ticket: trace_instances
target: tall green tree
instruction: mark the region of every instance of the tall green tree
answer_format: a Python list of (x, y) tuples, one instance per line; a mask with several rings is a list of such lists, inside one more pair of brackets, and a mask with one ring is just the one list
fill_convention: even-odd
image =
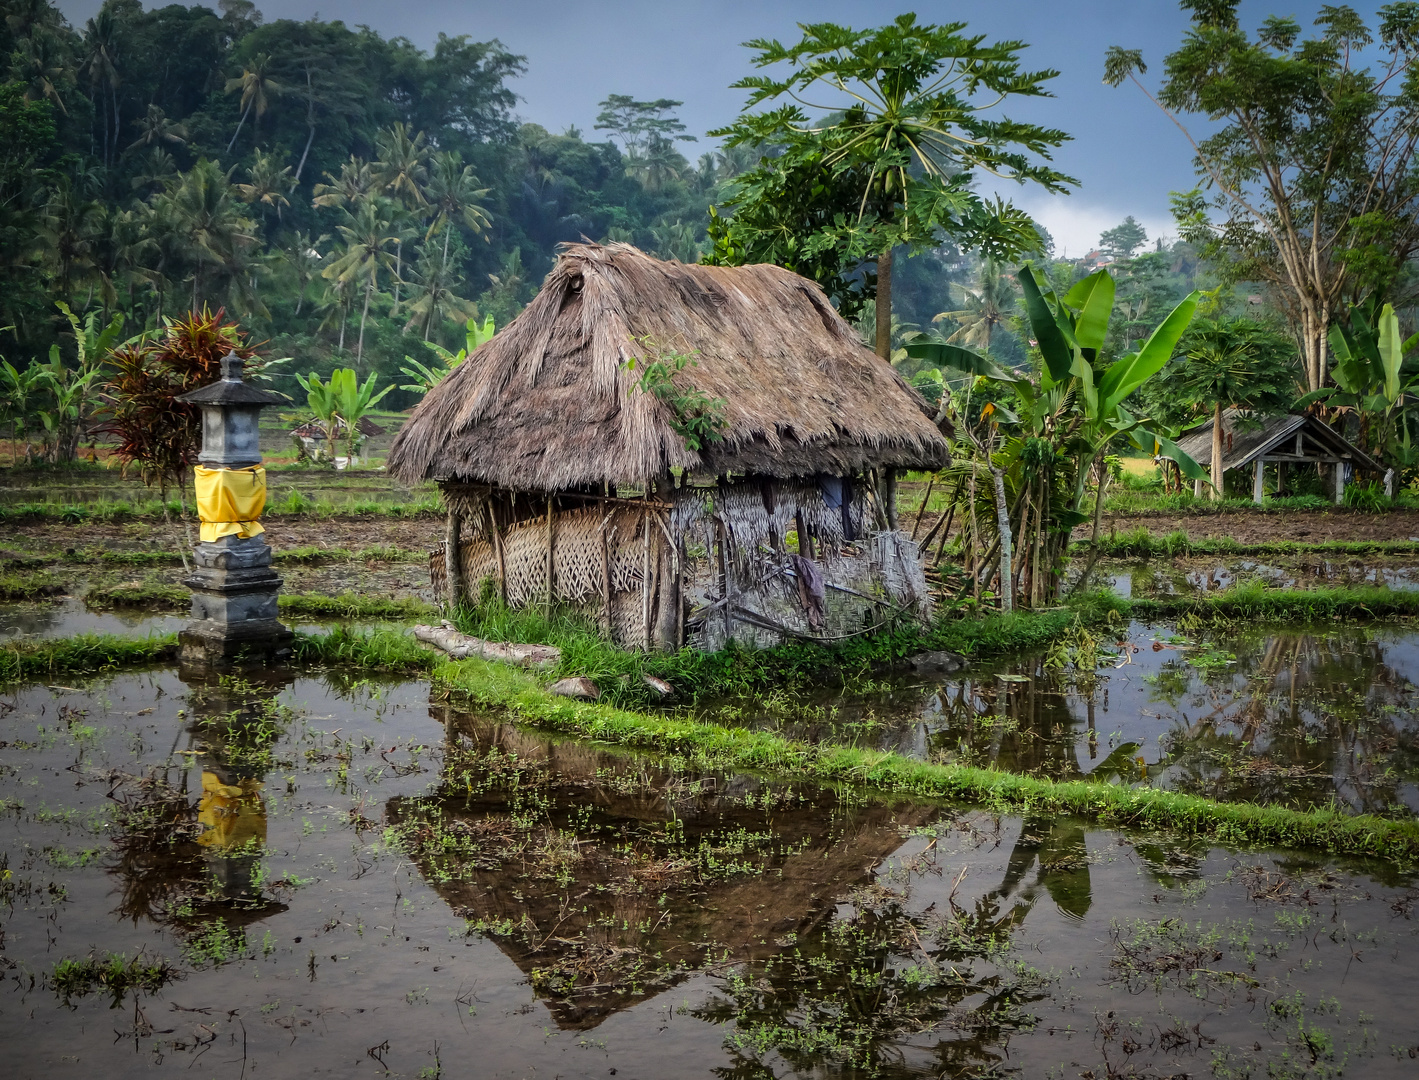
[(956, 323), (959, 328), (947, 338), (948, 342), (982, 350), (989, 355), (993, 334), (1001, 327), (1006, 325), (1014, 313), (1016, 296), (1010, 279), (1002, 274), (998, 263), (992, 259), (984, 259), (978, 283), (973, 287), (954, 282), (949, 284), (961, 294), (963, 308), (938, 313), (932, 321), (948, 321)]
[(254, 110), (257, 122), (264, 116), (274, 98), (284, 92), (284, 86), (270, 74), (271, 58), (269, 54), (263, 53), (254, 57), (239, 76), (226, 80), (225, 92), (231, 94), (240, 91), (241, 117), (226, 148), (228, 154), (232, 150), (248, 117)]
[[(750, 41), (756, 67), (789, 66), (783, 78), (753, 75), (734, 84), (751, 95), (736, 123), (714, 132), (732, 147), (760, 147), (777, 151), (738, 179), (723, 206), (733, 217), (716, 216), (711, 226), (715, 262), (776, 262), (818, 280), (848, 316), (875, 292), (878, 356), (890, 356), (892, 257), (896, 247), (922, 248), (937, 243), (943, 230), (963, 245), (1000, 259), (1037, 248), (1040, 239), (1027, 215), (1006, 203), (989, 204), (971, 189), (980, 172), (1061, 192), (1076, 181), (1047, 165), (1050, 151), (1069, 139), (1065, 132), (991, 115), (991, 106), (1008, 99), (1051, 96), (1045, 86), (1058, 72), (1022, 68), (1020, 40), (987, 43), (982, 35), (967, 35), (965, 22), (923, 26), (909, 13), (878, 29), (858, 30), (829, 23), (803, 25), (803, 38), (791, 47), (769, 39)], [(770, 111), (752, 112), (762, 103), (786, 101)], [(875, 265), (875, 275), (858, 274), (866, 265)]]
[(1121, 260), (1131, 259), (1137, 250), (1149, 240), (1146, 231), (1132, 215), (1128, 215), (1123, 222), (1111, 229), (1105, 231), (1100, 235), (1099, 248), (1105, 254), (1114, 259)]
[[(1378, 8), (1378, 39), (1352, 7), (1324, 5), (1315, 21), (1319, 33), (1303, 39), (1299, 23), (1291, 17), (1269, 16), (1253, 36), (1241, 28), (1237, 0), (1182, 0), (1192, 22), (1180, 47), (1165, 59), (1165, 77), (1154, 100), (1178, 124), (1192, 144), (1202, 187), (1175, 198), (1174, 209), (1183, 235), (1235, 281), (1262, 281), (1271, 286), (1299, 331), (1307, 388), (1317, 390), (1327, 382), (1326, 337), (1348, 296), (1388, 284), (1419, 248), (1419, 124), (1413, 65), (1419, 50), (1419, 3), (1389, 3)], [(1104, 80), (1114, 86), (1129, 78), (1148, 94), (1138, 76), (1148, 71), (1140, 49), (1109, 48)], [(1213, 134), (1195, 138), (1180, 121), (1186, 113), (1205, 118)]]

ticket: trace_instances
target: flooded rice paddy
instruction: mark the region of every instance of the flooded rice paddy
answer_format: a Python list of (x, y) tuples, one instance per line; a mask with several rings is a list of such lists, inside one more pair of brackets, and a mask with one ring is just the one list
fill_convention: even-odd
[(1410, 626), (1360, 625), (1209, 627), (1195, 621), (1078, 633), (1047, 652), (976, 665), (940, 679), (858, 679), (852, 691), (827, 690), (807, 696), (777, 692), (765, 697), (714, 703), (699, 710), (706, 719), (775, 729), (800, 740), (847, 742), (937, 762), (989, 767), (1059, 780), (1141, 782), (1220, 799), (1257, 801), (1302, 808), (1336, 805), (1354, 812), (1412, 816), (1419, 807), (1419, 633)]
[[(555, 740), (432, 698), (427, 684), (271, 675), (267, 683), (189, 681), (165, 669), (94, 683), (17, 687), (0, 694), (0, 1027), (10, 1076), (305, 1075), (568, 1077), (1025, 1076), (1412, 1077), (1419, 1066), (1419, 895), (1406, 868), (1222, 848), (1055, 819), (1011, 818), (746, 775), (692, 773), (672, 762)], [(1332, 638), (1308, 663), (1340, 663), (1357, 693), (1384, 667), (1383, 695), (1408, 695), (1409, 640)], [(1107, 671), (1110, 714), (1125, 722), (1117, 675), (1164, 671), (1173, 643)], [(1008, 716), (1032, 677), (1005, 669), (971, 674)], [(1065, 725), (1078, 688), (1058, 690), (1057, 723)], [(947, 716), (954, 680), (931, 691)], [(1272, 647), (1257, 640), (1246, 654), (1248, 669)]]

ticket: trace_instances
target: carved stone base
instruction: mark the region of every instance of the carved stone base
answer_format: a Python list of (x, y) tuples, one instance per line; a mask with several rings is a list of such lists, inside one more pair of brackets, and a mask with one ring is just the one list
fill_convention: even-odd
[(271, 548), (259, 537), (225, 537), (218, 541), (200, 543), (195, 550), (196, 571), (184, 582), (192, 591), (192, 622), (179, 633), (180, 662), (184, 667), (225, 668), (240, 664), (260, 665), (280, 662), (289, 656), (293, 633), (278, 621), (277, 596), (284, 580), (271, 569)]

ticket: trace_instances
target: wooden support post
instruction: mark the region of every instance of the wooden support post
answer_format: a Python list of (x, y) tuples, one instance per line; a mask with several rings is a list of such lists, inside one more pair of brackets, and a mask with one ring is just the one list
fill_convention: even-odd
[(1345, 485), (1345, 463), (1342, 459), (1335, 462), (1334, 487), (1334, 500), (1336, 505), (1343, 505)]
[(1193, 494), (1195, 499), (1200, 499), (1203, 497), (1204, 489), (1204, 480), (1200, 478), (1194, 479), (1194, 485)]
[(450, 507), (447, 518), (445, 546), (445, 561), (446, 583), (450, 608), (456, 607), (461, 599), (466, 593), (463, 577), (461, 558), (461, 516), (457, 509)]
[(898, 484), (898, 471), (894, 468), (888, 468), (884, 471), (883, 480), (883, 495), (884, 509), (888, 528), (893, 531), (898, 530), (899, 524), (897, 504)]
[[(933, 490), (936, 477), (934, 472), (930, 478), (923, 501), (919, 509), (911, 536), (912, 541), (916, 540), (924, 515), (927, 511), (929, 500)], [(929, 540), (925, 543), (929, 544)]]
[(554, 593), (554, 577), (553, 554), (554, 532), (554, 498), (549, 495), (547, 507), (546, 532), (547, 536), (546, 569), (546, 614), (550, 619)]
[[(727, 550), (726, 535), (722, 519), (716, 518), (717, 547), (722, 586), (722, 604), (725, 638), (726, 647), (732, 636), (732, 591), (730, 561)], [(800, 554), (802, 551), (802, 543), (800, 539)]]
[(609, 516), (605, 511), (604, 501), (601, 528), (601, 546), (603, 617), (604, 630), (608, 641), (612, 639), (613, 632), (612, 609), (612, 594), (610, 540), (606, 528)]
[(1253, 500), (1255, 504), (1260, 505), (1264, 502), (1264, 470), (1265, 462), (1264, 458), (1259, 458), (1254, 462), (1253, 473)]
[(648, 511), (643, 511), (640, 520), (642, 536), (642, 586), (641, 593), (643, 648), (649, 650), (652, 646), (651, 613), (651, 591), (653, 584), (653, 576), (650, 551), (651, 529), (652, 525)]
[(796, 512), (796, 527), (798, 538), (798, 551), (799, 555), (810, 560), (814, 558), (813, 542), (808, 530), (805, 515), (800, 507)]

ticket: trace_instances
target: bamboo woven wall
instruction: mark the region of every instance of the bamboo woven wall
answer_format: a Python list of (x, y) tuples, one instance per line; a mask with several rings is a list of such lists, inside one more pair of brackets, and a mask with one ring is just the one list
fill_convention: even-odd
[[(549, 586), (553, 602), (577, 607), (600, 621), (612, 640), (623, 647), (673, 646), (685, 641), (713, 650), (732, 640), (757, 647), (795, 638), (835, 640), (867, 632), (897, 616), (926, 617), (930, 603), (916, 545), (902, 533), (872, 530), (877, 515), (867, 487), (849, 482), (767, 481), (752, 478), (732, 484), (676, 489), (659, 501), (604, 499), (567, 494), (554, 501), (549, 527), (546, 501), (461, 483), (444, 485), (445, 499), (464, 519), (459, 562), (465, 588), (474, 597), (490, 581), (512, 608), (547, 602)], [(815, 606), (806, 599), (798, 580), (801, 567), (785, 538), (802, 525), (807, 535), (798, 538), (821, 579), (824, 594)], [(445, 552), (431, 552), (430, 569), (436, 594), (447, 596)]]

